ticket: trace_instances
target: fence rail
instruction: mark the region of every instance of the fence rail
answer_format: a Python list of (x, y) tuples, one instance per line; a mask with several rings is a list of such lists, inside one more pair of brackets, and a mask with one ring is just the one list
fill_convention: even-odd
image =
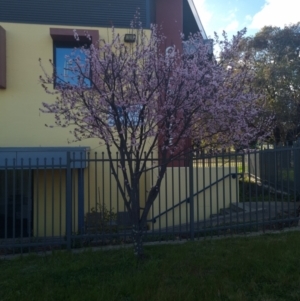
[[(230, 235), (252, 231), (263, 231), (298, 226), (300, 209), (299, 173), (300, 169), (300, 147), (285, 148), (226, 153), (211, 155), (194, 155), (188, 161), (186, 157), (169, 164), (157, 198), (148, 215), (144, 231), (144, 241), (150, 241), (189, 239), (197, 239), (204, 236)], [(120, 167), (120, 158), (117, 154), (111, 162), (104, 153), (84, 153), (75, 157), (71, 152), (66, 152), (66, 156), (60, 160), (46, 158), (35, 162), (34, 158), (19, 159), (11, 162), (2, 156), (0, 170), (0, 255), (58, 249), (125, 243), (132, 242), (132, 223), (123, 200), (124, 196), (119, 189), (111, 167), (114, 167), (120, 183), (125, 184)], [(158, 175), (158, 159), (153, 156), (146, 161), (148, 168), (142, 175), (139, 184), (139, 199), (142, 209)]]

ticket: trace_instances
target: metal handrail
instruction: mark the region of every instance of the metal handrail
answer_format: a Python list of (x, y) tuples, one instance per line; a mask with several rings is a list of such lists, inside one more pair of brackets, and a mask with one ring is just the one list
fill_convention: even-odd
[[(193, 194), (193, 197), (197, 196), (198, 194), (202, 193), (208, 189), (222, 181), (228, 177), (232, 176), (232, 178), (234, 178), (240, 175), (243, 175), (243, 173), (230, 173), (205, 187)], [(169, 208), (163, 212), (152, 218), (152, 219), (146, 221), (149, 222), (156, 223), (156, 219), (167, 213), (177, 207), (183, 204), (184, 203), (189, 203), (191, 197), (188, 197), (186, 198), (175, 205)]]

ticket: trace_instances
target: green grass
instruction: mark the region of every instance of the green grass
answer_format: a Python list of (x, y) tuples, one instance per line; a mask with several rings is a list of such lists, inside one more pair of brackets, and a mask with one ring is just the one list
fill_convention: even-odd
[(147, 258), (141, 262), (137, 262), (131, 249), (125, 249), (110, 251), (86, 252), (79, 254), (73, 254), (65, 252), (58, 252), (45, 257), (30, 256), (12, 260), (0, 260), (0, 300), (38, 300), (73, 301), (80, 300), (135, 301), (152, 300), (158, 301), (221, 300), (262, 301), (281, 300), (298, 301), (300, 297), (300, 275), (299, 271), (300, 251), (300, 232), (292, 232), (273, 235), (267, 235), (256, 237), (226, 239), (188, 243), (180, 245), (164, 245), (145, 247)]

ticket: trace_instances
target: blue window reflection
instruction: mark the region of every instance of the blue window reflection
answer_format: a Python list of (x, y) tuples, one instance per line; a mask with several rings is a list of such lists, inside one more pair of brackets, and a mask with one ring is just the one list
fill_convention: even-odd
[[(90, 76), (90, 68), (86, 64), (86, 53), (79, 49), (75, 49), (74, 47), (62, 45), (55, 45), (54, 55), (55, 59), (56, 76), (57, 76), (56, 80), (56, 84), (70, 84), (74, 86), (78, 85), (82, 86), (90, 87), (91, 83), (89, 79), (83, 78), (85, 77), (79, 73), (80, 68), (86, 76)], [(77, 57), (79, 59), (77, 62)]]
[[(128, 122), (130, 126), (135, 126), (139, 124), (140, 120), (140, 113), (142, 109), (142, 105), (137, 105), (132, 105), (127, 108), (126, 113), (125, 113), (121, 107), (117, 107), (118, 113), (118, 117), (121, 123), (124, 124), (126, 118), (127, 124)], [(111, 114), (109, 114), (108, 121), (109, 126), (115, 126), (114, 114), (113, 114), (111, 108), (110, 110)]]

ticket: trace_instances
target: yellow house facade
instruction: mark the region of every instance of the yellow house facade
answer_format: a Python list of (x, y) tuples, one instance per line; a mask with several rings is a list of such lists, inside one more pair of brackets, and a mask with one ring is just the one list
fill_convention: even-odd
[[(163, 24), (168, 44), (181, 43), (178, 32), (202, 31), (203, 38), (207, 38), (192, 0), (156, 0), (104, 1), (88, 0), (76, 2), (71, 8), (67, 1), (54, 0), (43, 4), (36, 0), (29, 0), (15, 6), (13, 1), (5, 0), (0, 2), (0, 177), (0, 239), (20, 236), (47, 237), (64, 236), (70, 223), (72, 232), (77, 233), (85, 230), (87, 213), (93, 212), (98, 207), (113, 212), (126, 212), (125, 208), (113, 178), (107, 160), (101, 163), (94, 161), (95, 157), (101, 158), (105, 150), (96, 139), (87, 140), (82, 144), (73, 142), (68, 128), (49, 128), (44, 125), (53, 123), (53, 116), (40, 113), (42, 102), (51, 102), (53, 96), (45, 93), (39, 80), (42, 70), (39, 62), (40, 58), (44, 69), (50, 73), (52, 69), (49, 59), (55, 62), (55, 42), (70, 43), (75, 28), (79, 33), (90, 32), (94, 41), (99, 37), (110, 40), (110, 26), (115, 26), (117, 32), (123, 35), (133, 32), (128, 26), (136, 11), (139, 10), (141, 20), (149, 32), (151, 23)], [(154, 206), (149, 217), (149, 229), (156, 230), (159, 224), (151, 222), (155, 217), (175, 204), (189, 197), (190, 192), (188, 188), (189, 176), (187, 169), (180, 167), (174, 167), (167, 170), (165, 186), (164, 184), (158, 201)], [(197, 207), (195, 218), (207, 218), (221, 207), (237, 200), (236, 183), (228, 182), (224, 193), (224, 182), (219, 182), (219, 188), (211, 189), (201, 196), (196, 197)], [(167, 227), (190, 221), (186, 205), (180, 205), (171, 213), (164, 214), (159, 223)], [(147, 173), (141, 178), (140, 195), (144, 201), (155, 174)], [(209, 179), (201, 180), (197, 175), (198, 169), (194, 168), (194, 187), (201, 191), (208, 183)], [(216, 181), (220, 177), (226, 177), (231, 171), (225, 168), (221, 170), (214, 169), (210, 179)], [(67, 164), (71, 164), (71, 182), (68, 192), (67, 173)], [(206, 200), (213, 199), (221, 199), (211, 208)], [(72, 195), (72, 204), (67, 204), (68, 193)], [(69, 216), (66, 208), (73, 208)]]

